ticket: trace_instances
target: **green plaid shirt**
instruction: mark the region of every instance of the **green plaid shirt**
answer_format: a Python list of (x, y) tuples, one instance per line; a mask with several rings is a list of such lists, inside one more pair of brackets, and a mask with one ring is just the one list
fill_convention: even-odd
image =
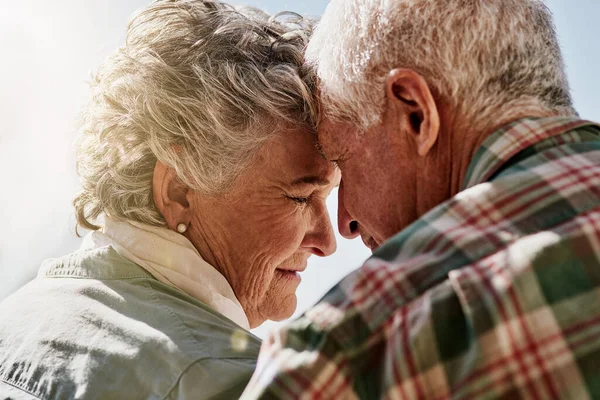
[(438, 399), (453, 398), (600, 399), (600, 125), (568, 118), (519, 120), (488, 137), (473, 158), (461, 192), (428, 213), (382, 246), (364, 265), (343, 280), (301, 318), (272, 333), (263, 344), (256, 371), (242, 398)]

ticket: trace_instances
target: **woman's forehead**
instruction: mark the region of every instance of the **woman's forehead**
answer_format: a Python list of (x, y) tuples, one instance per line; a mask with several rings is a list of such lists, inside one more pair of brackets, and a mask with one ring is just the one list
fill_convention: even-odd
[(326, 186), (336, 181), (335, 168), (334, 164), (325, 160), (319, 153), (315, 144), (314, 136), (305, 132), (291, 132), (284, 135), (279, 135), (271, 141), (267, 142), (260, 151), (259, 156), (260, 160), (255, 167), (264, 174), (274, 174), (291, 185), (303, 185)]

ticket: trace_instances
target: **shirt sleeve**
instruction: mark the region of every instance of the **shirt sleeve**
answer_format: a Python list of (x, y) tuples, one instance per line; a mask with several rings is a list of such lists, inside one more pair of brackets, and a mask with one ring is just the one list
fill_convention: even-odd
[[(366, 314), (355, 301), (342, 312), (327, 303), (320, 303), (300, 319), (273, 333), (263, 342), (256, 372), (243, 395), (242, 399), (331, 398), (355, 398), (434, 399), (454, 397), (463, 398), (587, 398), (598, 393), (597, 357), (600, 353), (598, 291), (583, 274), (583, 270), (597, 270), (598, 257), (577, 258), (572, 249), (585, 235), (565, 226), (571, 235), (531, 235), (497, 253), (448, 274), (447, 279), (389, 313), (384, 312), (386, 302), (391, 301), (390, 291), (381, 290), (369, 297), (374, 301)], [(326, 322), (335, 319), (334, 325)]]
[[(443, 358), (461, 354), (470, 347), (470, 335), (466, 318), (459, 300), (455, 295), (451, 285), (445, 282), (417, 299), (399, 308), (377, 329), (371, 330), (350, 312), (336, 328), (324, 331), (318, 327), (321, 322), (312, 320), (310, 313), (289, 325), (271, 333), (263, 343), (255, 374), (243, 395), (242, 399), (299, 398), (342, 398), (346, 399), (365, 398), (439, 398), (449, 395), (449, 390)], [(441, 338), (443, 347), (451, 341), (454, 354), (440, 354), (437, 347)]]

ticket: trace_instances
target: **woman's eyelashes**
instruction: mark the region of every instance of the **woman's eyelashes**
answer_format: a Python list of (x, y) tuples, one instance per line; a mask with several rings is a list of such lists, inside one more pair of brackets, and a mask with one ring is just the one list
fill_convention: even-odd
[(309, 197), (302, 197), (288, 196), (291, 200), (300, 205), (304, 205), (308, 203), (309, 199)]
[(321, 190), (312, 191), (310, 194), (301, 196), (293, 195), (289, 194), (285, 194), (285, 197), (290, 200), (294, 203), (299, 206), (308, 206), (306, 205), (315, 206), (318, 204), (325, 204), (326, 199), (333, 188), (329, 187), (330, 188), (324, 188)]
[(291, 200), (298, 205), (306, 205), (310, 200), (311, 195), (307, 196), (298, 196), (286, 195), (287, 198)]

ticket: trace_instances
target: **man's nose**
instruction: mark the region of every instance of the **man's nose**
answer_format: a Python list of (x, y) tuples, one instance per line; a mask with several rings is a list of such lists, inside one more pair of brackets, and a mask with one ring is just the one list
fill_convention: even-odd
[(348, 239), (352, 239), (356, 238), (359, 234), (359, 226), (358, 221), (354, 220), (351, 216), (347, 210), (345, 206), (345, 195), (343, 181), (343, 177), (338, 190), (338, 229), (340, 233), (344, 238)]

